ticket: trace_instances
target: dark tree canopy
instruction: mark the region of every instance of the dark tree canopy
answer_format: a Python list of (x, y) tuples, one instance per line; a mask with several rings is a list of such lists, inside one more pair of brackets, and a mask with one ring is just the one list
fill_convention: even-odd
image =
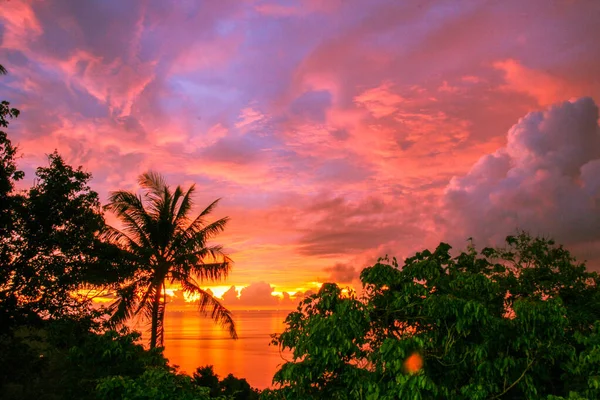
[[(269, 395), (275, 398), (298, 399), (312, 398), (367, 399), (426, 399), (433, 398), (472, 399), (517, 398), (540, 399), (575, 396), (600, 398), (600, 346), (600, 296), (598, 275), (588, 271), (563, 248), (544, 238), (533, 238), (523, 233), (509, 238), (506, 249), (485, 248), (480, 253), (472, 247), (454, 258), (450, 253), (450, 246), (443, 243), (433, 252), (426, 250), (406, 260), (402, 267), (386, 258), (361, 273), (365, 296), (345, 296), (335, 284), (325, 284), (318, 293), (306, 299), (286, 320), (287, 329), (273, 340), (277, 345), (293, 350), (293, 360), (283, 365), (273, 380), (282, 387)], [(408, 365), (416, 359), (423, 362), (422, 368)]]
[[(9, 240), (2, 243), (3, 253), (8, 254), (7, 262), (3, 267), (3, 279), (0, 283), (0, 299), (12, 298), (22, 306), (36, 313), (48, 316), (70, 312), (81, 305), (74, 295), (77, 290), (93, 285), (97, 287), (114, 284), (119, 281), (119, 276), (127, 274), (127, 264), (120, 260), (124, 254), (115, 246), (102, 242), (98, 235), (105, 228), (97, 193), (88, 186), (91, 175), (80, 168), (75, 169), (65, 163), (57, 153), (49, 155), (49, 166), (37, 168), (35, 184), (26, 193), (12, 194), (15, 217)], [(117, 265), (122, 269), (117, 271)]]
[[(101, 286), (110, 286), (119, 282), (121, 276), (127, 274), (127, 260), (117, 246), (100, 241), (99, 234), (105, 227), (97, 193), (88, 186), (91, 176), (80, 168), (75, 169), (70, 166), (55, 152), (48, 156), (49, 166), (37, 168), (35, 184), (27, 191), (16, 191), (15, 184), (24, 177), (24, 173), (17, 168), (17, 150), (5, 132), (0, 130), (0, 298), (2, 327), (6, 329), (17, 314), (33, 313), (43, 317), (69, 313), (85, 305), (75, 300), (73, 296), (77, 290), (90, 285)], [(7, 128), (11, 119), (19, 116), (19, 111), (3, 100), (0, 105), (0, 128)], [(120, 260), (121, 270), (116, 269), (116, 260)], [(2, 67), (0, 73), (5, 74), (6, 70)]]
[[(17, 168), (16, 161), (17, 153), (18, 149), (12, 143), (3, 129), (8, 127), (10, 119), (18, 117), (20, 111), (10, 107), (10, 103), (6, 101), (1, 101), (0, 104), (0, 265), (4, 265), (8, 263), (10, 256), (6, 247), (6, 241), (10, 240), (12, 230), (14, 225), (16, 200), (13, 195), (15, 187), (15, 182), (23, 178), (24, 174)], [(0, 64), (0, 74), (6, 74), (6, 70)], [(4, 278), (5, 271), (0, 271), (0, 283)]]

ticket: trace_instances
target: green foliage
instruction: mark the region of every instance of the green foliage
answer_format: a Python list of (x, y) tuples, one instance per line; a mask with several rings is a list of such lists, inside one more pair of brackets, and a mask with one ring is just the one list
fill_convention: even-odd
[(199, 386), (209, 388), (209, 393), (211, 397), (219, 396), (221, 389), (219, 383), (219, 377), (215, 373), (212, 365), (202, 367), (198, 367), (193, 375), (194, 382)]
[[(344, 296), (335, 284), (324, 285), (319, 293), (306, 299), (286, 320), (286, 330), (275, 338), (275, 344), (293, 349), (293, 360), (283, 365), (273, 379), (281, 388), (264, 394), (265, 398), (303, 399), (324, 397), (356, 399), (437, 398), (469, 399), (514, 398), (544, 399), (550, 396), (579, 396), (598, 397), (599, 355), (597, 322), (600, 318), (600, 303), (597, 274), (586, 271), (585, 266), (576, 262), (567, 251), (550, 240), (531, 237), (523, 233), (507, 239), (508, 247), (501, 249), (487, 248), (478, 253), (473, 247), (455, 257), (450, 255), (450, 246), (442, 242), (434, 252), (426, 250), (406, 259), (402, 267), (386, 258), (361, 273), (364, 297)], [(411, 372), (406, 363), (408, 358), (415, 353), (424, 360), (422, 368)]]
[(163, 330), (166, 305), (166, 282), (178, 282), (185, 292), (199, 297), (198, 306), (201, 313), (208, 315), (228, 329), (233, 338), (237, 337), (233, 320), (229, 311), (210, 293), (200, 287), (200, 282), (207, 280), (212, 281), (227, 277), (232, 261), (223, 254), (221, 246), (207, 244), (209, 240), (224, 230), (228, 217), (209, 223), (205, 219), (217, 205), (218, 199), (212, 203), (193, 219), (188, 218), (193, 205), (194, 184), (186, 192), (178, 185), (173, 192), (160, 174), (149, 172), (139, 176), (139, 183), (144, 191), (144, 197), (131, 192), (123, 191), (112, 192), (106, 208), (116, 214), (123, 224), (122, 231), (108, 226), (104, 233), (105, 239), (120, 246), (138, 263), (135, 273), (117, 292), (118, 299), (113, 305), (113, 320), (118, 323), (140, 313), (149, 321), (150, 347), (162, 346), (163, 340)]
[(274, 344), (293, 350), (293, 357), (297, 362), (284, 364), (274, 377), (275, 381), (291, 387), (283, 388), (281, 393), (284, 398), (346, 398), (343, 396), (358, 397), (362, 390), (361, 384), (369, 373), (363, 366), (367, 353), (365, 348), (369, 326), (365, 305), (355, 299), (353, 294), (344, 298), (340, 289), (334, 284), (324, 284), (317, 294), (307, 297), (299, 306), (298, 311), (290, 314), (286, 319), (287, 330), (279, 336), (274, 336)]
[(116, 400), (120, 399), (135, 400), (200, 400), (209, 399), (208, 388), (199, 387), (195, 385), (190, 377), (186, 375), (172, 373), (164, 369), (148, 369), (140, 376), (136, 378), (125, 378), (121, 376), (113, 376), (101, 380), (97, 387), (99, 399), (104, 400)]
[(193, 375), (194, 383), (199, 386), (208, 388), (209, 392), (210, 398), (218, 398), (224, 396), (233, 400), (256, 400), (259, 398), (259, 394), (258, 390), (252, 388), (246, 380), (244, 379), (237, 378), (230, 374), (219, 382), (219, 376), (215, 374), (212, 365), (202, 367), (199, 367)]

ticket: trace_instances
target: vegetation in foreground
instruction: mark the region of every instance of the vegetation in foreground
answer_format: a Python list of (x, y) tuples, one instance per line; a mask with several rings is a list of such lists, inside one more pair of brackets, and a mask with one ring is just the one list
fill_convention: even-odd
[(317, 398), (352, 399), (600, 399), (600, 304), (599, 275), (588, 271), (563, 248), (550, 240), (521, 233), (507, 238), (507, 248), (485, 248), (479, 252), (473, 246), (456, 256), (451, 256), (449, 245), (442, 243), (433, 252), (426, 250), (411, 257), (400, 267), (395, 259), (383, 259), (361, 272), (364, 296), (344, 295), (336, 284), (325, 284), (318, 293), (307, 298), (287, 318), (285, 332), (274, 336), (274, 344), (293, 350), (293, 360), (283, 365), (274, 378), (280, 389), (263, 393), (266, 399), (302, 399)]
[[(402, 266), (387, 257), (361, 272), (364, 295), (344, 295), (336, 284), (325, 284), (318, 293), (307, 298), (286, 319), (287, 330), (273, 337), (274, 344), (293, 351), (293, 358), (274, 375), (275, 390), (264, 390), (261, 399), (600, 399), (600, 304), (599, 277), (572, 258), (568, 251), (549, 240), (521, 234), (507, 238), (507, 248), (468, 249), (454, 257), (444, 242), (433, 252), (426, 250), (406, 259)], [(160, 327), (165, 278), (185, 283), (209, 234), (185, 241), (201, 230), (184, 233), (189, 225), (174, 223), (186, 196), (180, 193), (181, 202), (157, 178), (147, 186), (155, 196), (155, 211), (113, 198), (112, 204), (123, 219), (137, 219), (136, 238), (124, 238), (105, 224), (97, 194), (89, 186), (90, 174), (70, 166), (55, 152), (49, 156), (49, 166), (37, 168), (35, 185), (22, 193), (15, 190), (15, 183), (24, 177), (15, 162), (17, 151), (5, 133), (0, 131), (0, 398), (5, 399), (237, 399), (256, 399), (260, 395), (244, 380), (229, 376), (220, 380), (210, 367), (199, 368), (193, 376), (181, 374), (162, 356)], [(149, 313), (153, 340), (150, 350), (138, 344), (139, 334), (115, 326), (114, 311), (122, 310), (128, 316), (144, 310)], [(117, 292), (120, 302), (111, 315), (92, 309), (90, 297), (73, 295), (85, 289)], [(3, 129), (20, 113), (7, 102), (1, 102), (0, 125)], [(166, 249), (181, 250), (185, 261), (165, 265)], [(163, 220), (167, 202), (180, 209)], [(147, 297), (147, 303), (132, 301), (130, 295), (138, 293)], [(222, 259), (215, 268), (222, 273), (228, 268)], [(162, 239), (141, 243), (150, 234)], [(226, 315), (217, 313), (217, 319), (228, 323)], [(170, 222), (168, 232), (162, 232), (167, 218)]]

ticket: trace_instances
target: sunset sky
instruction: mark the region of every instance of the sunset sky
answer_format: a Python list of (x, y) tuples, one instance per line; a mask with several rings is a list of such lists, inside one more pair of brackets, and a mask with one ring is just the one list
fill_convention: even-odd
[(32, 185), (34, 167), (45, 164), (45, 155), (56, 149), (73, 165), (80, 165), (93, 174), (92, 184), (104, 203), (110, 190), (137, 188), (136, 176), (150, 168), (164, 174), (172, 185), (197, 183), (198, 207), (223, 198), (213, 217), (230, 216), (231, 223), (219, 238), (235, 262), (230, 278), (211, 289), (231, 307), (275, 307), (286, 301), (272, 295), (310, 290), (327, 280), (358, 287), (358, 272), (387, 253), (400, 259), (445, 240), (460, 250), (471, 236), (477, 245), (495, 244), (518, 228), (556, 238), (594, 269), (600, 269), (600, 135), (598, 108), (600, 94), (600, 0), (481, 1), (394, 1), (360, 0), (234, 1), (10, 0), (0, 3), (0, 62), (10, 73), (0, 79), (0, 95), (23, 113), (8, 129), (9, 136), (21, 149), (20, 167), (27, 172), (23, 185)]

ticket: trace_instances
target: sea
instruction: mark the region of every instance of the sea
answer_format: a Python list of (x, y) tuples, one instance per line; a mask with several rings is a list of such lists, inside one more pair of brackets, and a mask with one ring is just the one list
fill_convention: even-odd
[(179, 366), (180, 370), (191, 375), (199, 366), (213, 365), (215, 373), (224, 378), (230, 373), (239, 378), (245, 378), (251, 386), (260, 389), (271, 387), (273, 375), (282, 364), (291, 359), (291, 352), (282, 351), (276, 346), (271, 344), (271, 334), (280, 333), (284, 330), (284, 320), (291, 310), (248, 310), (246, 311), (232, 311), (239, 339), (235, 340), (230, 338), (227, 331), (208, 318), (201, 317), (197, 311), (167, 311), (165, 318), (164, 344), (165, 348), (164, 354), (169, 360), (170, 364)]

